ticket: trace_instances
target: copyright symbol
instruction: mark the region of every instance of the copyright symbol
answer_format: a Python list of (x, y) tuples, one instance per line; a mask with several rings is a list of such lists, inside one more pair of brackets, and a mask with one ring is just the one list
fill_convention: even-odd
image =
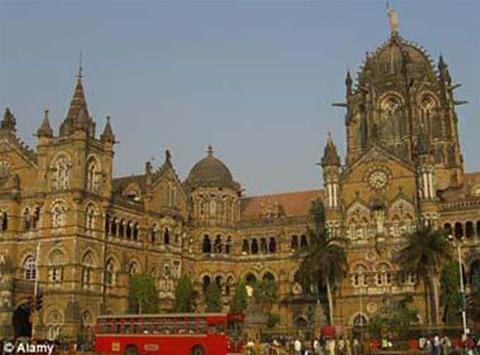
[(13, 343), (8, 342), (4, 344), (3, 349), (5, 353), (11, 353), (13, 352), (15, 347)]

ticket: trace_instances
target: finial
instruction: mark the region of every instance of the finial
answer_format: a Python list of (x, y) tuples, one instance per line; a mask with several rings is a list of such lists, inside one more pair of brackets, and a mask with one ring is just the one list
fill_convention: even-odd
[(331, 130), (329, 130), (327, 134), (327, 141), (328, 143), (332, 143), (333, 141)]
[(79, 60), (79, 65), (77, 77), (78, 80), (81, 80), (83, 76), (83, 67), (82, 63), (83, 55), (82, 51), (80, 51)]
[(48, 119), (49, 117), (49, 110), (50, 109), (46, 108), (44, 110), (44, 118)]
[(345, 83), (347, 86), (351, 86), (352, 84), (352, 80), (351, 75), (349, 70), (347, 70), (347, 74), (346, 76)]
[(208, 156), (212, 156), (213, 154), (213, 149), (211, 144), (209, 144), (207, 150), (207, 152)]
[(169, 149), (166, 149), (165, 152), (165, 161), (167, 162), (171, 162), (171, 154)]
[(389, 18), (389, 27), (390, 25), (391, 36), (394, 36), (398, 35), (399, 29), (399, 24), (398, 15), (396, 11), (392, 8), (390, 6), (388, 2), (386, 4), (387, 10), (387, 14)]

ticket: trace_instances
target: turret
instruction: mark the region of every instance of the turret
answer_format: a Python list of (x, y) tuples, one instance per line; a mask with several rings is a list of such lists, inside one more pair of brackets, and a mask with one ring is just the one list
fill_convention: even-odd
[(113, 131), (110, 122), (110, 116), (108, 116), (106, 117), (107, 121), (104, 128), (103, 133), (102, 133), (100, 138), (103, 143), (107, 143), (114, 144), (115, 142), (115, 136), (113, 133)]
[(50, 125), (49, 118), (49, 110), (45, 110), (44, 113), (44, 117), (40, 126), (38, 130), (37, 131), (37, 137), (40, 138), (51, 138), (53, 135), (53, 131)]
[(340, 170), (339, 172), (340, 164), (340, 159), (337, 152), (336, 147), (334, 143), (330, 132), (329, 132), (326, 145), (324, 149), (324, 153), (321, 159), (321, 164), (323, 171), (323, 175), (326, 194), (327, 201), (326, 205), (328, 209), (338, 208), (339, 204), (339, 188)]
[(0, 126), (2, 130), (7, 131), (13, 133), (16, 131), (16, 120), (14, 116), (11, 112), (9, 108), (7, 107), (5, 111), (4, 116), (1, 122)]

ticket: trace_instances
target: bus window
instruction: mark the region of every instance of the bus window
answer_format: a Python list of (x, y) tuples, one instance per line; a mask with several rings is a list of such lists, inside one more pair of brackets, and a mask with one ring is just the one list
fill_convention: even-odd
[(122, 333), (122, 327), (120, 323), (117, 323), (115, 327), (115, 333), (118, 334)]
[(124, 324), (123, 331), (123, 333), (128, 334), (132, 333), (131, 332), (131, 328), (130, 324)]
[(209, 324), (209, 332), (210, 334), (214, 334), (216, 329), (215, 324)]
[(205, 333), (206, 331), (206, 324), (205, 320), (201, 319), (203, 320), (200, 320), (198, 324), (198, 329), (196, 330), (200, 333)]
[(196, 329), (196, 325), (195, 318), (188, 318), (187, 329), (188, 327), (188, 333), (193, 334), (191, 333), (195, 333)]
[(224, 332), (224, 327), (223, 323), (219, 323), (217, 326), (217, 329), (218, 333), (223, 334)]

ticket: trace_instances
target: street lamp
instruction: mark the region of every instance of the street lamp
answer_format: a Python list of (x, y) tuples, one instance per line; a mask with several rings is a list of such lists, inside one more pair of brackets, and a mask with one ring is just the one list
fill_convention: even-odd
[[(467, 325), (466, 309), (465, 292), (462, 265), (462, 256), (461, 252), (460, 243), (459, 241), (455, 241), (455, 239), (452, 235), (448, 235), (448, 239), (456, 244), (457, 248), (458, 259), (459, 269), (460, 289), (461, 297), (461, 307), (462, 315), (463, 331), (465, 338), (467, 335), (467, 330), (468, 332)], [(461, 241), (464, 238), (460, 238)]]

